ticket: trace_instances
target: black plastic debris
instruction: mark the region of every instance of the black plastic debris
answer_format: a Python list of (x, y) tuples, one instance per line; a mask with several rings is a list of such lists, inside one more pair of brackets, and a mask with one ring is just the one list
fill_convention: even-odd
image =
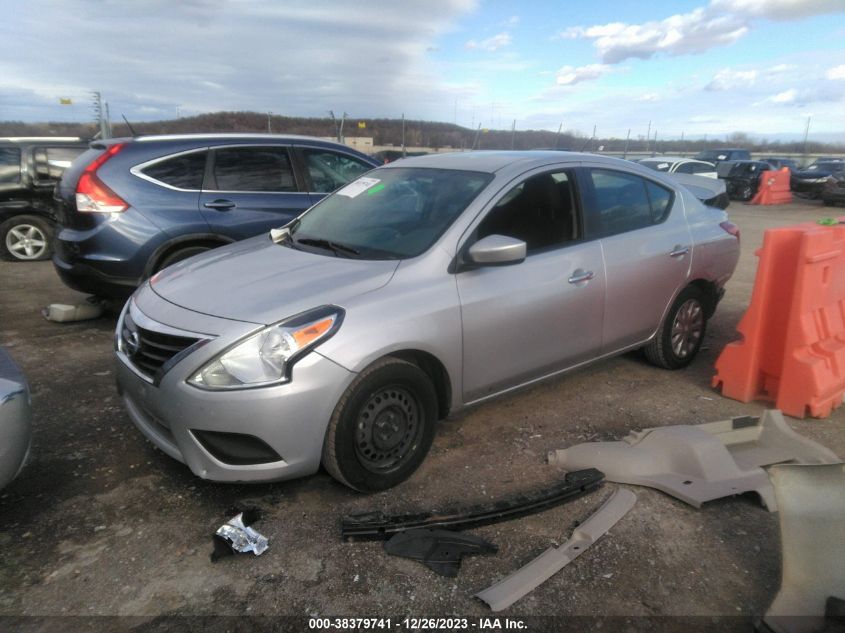
[(237, 553), (246, 553), (251, 552), (256, 556), (262, 554), (269, 546), (268, 539), (250, 526), (261, 518), (259, 509), (251, 508), (239, 512), (234, 517), (218, 528), (213, 537), (214, 549), (210, 556), (211, 562), (217, 562), (220, 558)]
[(345, 516), (342, 520), (342, 535), (344, 539), (354, 538), (362, 540), (385, 540), (398, 533), (421, 528), (447, 528), (453, 530), (463, 530), (504, 521), (549, 509), (598, 489), (603, 482), (604, 474), (596, 469), (586, 469), (566, 473), (564, 480), (541, 490), (521, 494), (510, 499), (491, 503), (436, 512), (426, 512), (398, 515), (386, 515), (380, 512), (372, 512)]
[(440, 529), (416, 529), (396, 534), (389, 540), (384, 543), (384, 548), (387, 553), (419, 561), (440, 575), (456, 578), (463, 556), (497, 553), (497, 546), (479, 537)]

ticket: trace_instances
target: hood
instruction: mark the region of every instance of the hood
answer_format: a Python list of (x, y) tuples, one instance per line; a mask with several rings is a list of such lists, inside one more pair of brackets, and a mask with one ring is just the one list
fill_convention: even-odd
[(794, 177), (802, 179), (810, 179), (825, 178), (834, 174), (834, 170), (827, 167), (820, 167), (816, 169), (805, 169), (793, 172)]
[(163, 299), (186, 309), (218, 317), (268, 325), (306, 310), (327, 304), (343, 305), (350, 298), (377, 289), (388, 283), (399, 264), (397, 260), (379, 261), (355, 260), (301, 251), (275, 243), (265, 234), (247, 240), (212, 250), (169, 267), (152, 277), (151, 288)]

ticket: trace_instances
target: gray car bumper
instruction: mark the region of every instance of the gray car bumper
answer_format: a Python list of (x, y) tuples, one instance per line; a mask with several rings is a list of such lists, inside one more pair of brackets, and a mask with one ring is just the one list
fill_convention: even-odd
[[(126, 355), (117, 350), (116, 375), (118, 389), (130, 419), (148, 439), (168, 455), (184, 463), (200, 478), (224, 482), (258, 482), (288, 479), (315, 473), (319, 468), (325, 434), (334, 407), (356, 375), (314, 351), (305, 356), (293, 366), (290, 382), (273, 386), (242, 390), (212, 391), (196, 388), (186, 382), (193, 373), (254, 326), (230, 323), (232, 332), (214, 339), (181, 360), (166, 372), (157, 384), (140, 374)], [(265, 455), (261, 460), (235, 456), (238, 443), (246, 440), (248, 450), (257, 445)], [(194, 314), (200, 322), (201, 315), (174, 308), (171, 304), (167, 321), (179, 322)], [(133, 318), (142, 319), (142, 314), (133, 306)], [(213, 327), (220, 323), (204, 323)], [(158, 307), (147, 302), (147, 307)]]

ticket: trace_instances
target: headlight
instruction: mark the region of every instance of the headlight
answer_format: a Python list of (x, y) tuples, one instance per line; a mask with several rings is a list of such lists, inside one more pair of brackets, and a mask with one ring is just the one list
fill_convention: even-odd
[(343, 309), (336, 306), (323, 306), (270, 326), (242, 340), (199, 369), (188, 381), (190, 385), (209, 390), (241, 389), (277, 384), (289, 378), (289, 369), (296, 360), (333, 335), (341, 324), (344, 314)]

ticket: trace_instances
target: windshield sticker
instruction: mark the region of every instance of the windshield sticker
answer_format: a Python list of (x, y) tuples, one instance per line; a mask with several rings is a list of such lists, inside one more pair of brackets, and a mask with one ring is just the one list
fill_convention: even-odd
[(661, 163), (657, 165), (657, 169), (660, 170), (664, 170), (669, 168), (669, 164), (667, 163)]
[(381, 180), (374, 178), (362, 177), (350, 183), (335, 193), (348, 197), (354, 198), (378, 184)]
[(381, 191), (385, 188), (385, 184), (384, 183), (380, 183), (380, 184), (374, 186), (368, 190), (367, 191), (367, 196), (371, 196)]

